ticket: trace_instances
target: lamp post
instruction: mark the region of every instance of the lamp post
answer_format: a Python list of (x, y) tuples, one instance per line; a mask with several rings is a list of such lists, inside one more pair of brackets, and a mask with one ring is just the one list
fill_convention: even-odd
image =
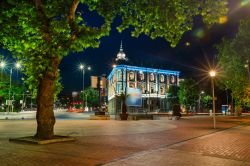
[[(16, 62), (14, 66), (14, 68), (13, 66), (10, 70), (10, 79), (9, 94), (9, 103), (10, 101), (10, 93), (12, 86), (12, 78), (13, 68), (17, 70), (21, 68), (21, 63), (20, 62)], [(13, 98), (12, 97), (11, 104), (11, 109), (13, 113), (13, 105), (12, 101), (15, 99)], [(12, 96), (14, 97), (14, 95)]]
[(250, 84), (250, 59), (249, 59), (247, 61), (246, 59), (246, 63), (245, 66), (247, 70), (248, 74), (248, 79)]
[(201, 109), (201, 102), (202, 96), (205, 92), (203, 90), (199, 93), (198, 106), (198, 110), (200, 113)]
[[(21, 64), (20, 62), (16, 62), (13, 68), (12, 66), (10, 69), (9, 85), (8, 100), (7, 105), (8, 103), (8, 112), (10, 112), (10, 105), (11, 103), (12, 109), (13, 112), (13, 108), (12, 101), (10, 102), (11, 95), (12, 81), (12, 75), (13, 69), (16, 69), (17, 70), (21, 68)], [(3, 70), (5, 68), (6, 64), (3, 60), (2, 62), (1, 60), (0, 65), (1, 70)], [(2, 73), (1, 76), (2, 78)]]
[(3, 72), (2, 74), (4, 67), (5, 69), (6, 63), (3, 61), (0, 62), (1, 74), (1, 80), (2, 82), (2, 78)]
[(211, 78), (212, 89), (212, 93), (213, 107), (213, 119), (214, 129), (216, 129), (216, 125), (215, 112), (215, 101), (214, 86), (214, 79), (216, 75), (216, 71), (212, 70), (209, 72), (209, 74)]
[[(6, 65), (4, 61), (2, 61), (0, 62), (1, 74), (1, 82), (2, 80), (3, 70), (5, 66)], [(4, 104), (2, 103), (1, 103), (2, 105)]]
[[(85, 70), (88, 69), (86, 70), (91, 70), (91, 67), (87, 66), (89, 67), (87, 67), (82, 64), (81, 63), (79, 67), (80, 69), (81, 71), (82, 69), (82, 78), (83, 78), (82, 82), (83, 80), (82, 85), (82, 92), (84, 92), (84, 82)], [(87, 105), (87, 99), (85, 105), (86, 107)], [(84, 96), (83, 95), (83, 100), (84, 101)], [(84, 106), (84, 103), (85, 102), (83, 102), (83, 106)], [(84, 109), (85, 108), (83, 108), (83, 109)]]

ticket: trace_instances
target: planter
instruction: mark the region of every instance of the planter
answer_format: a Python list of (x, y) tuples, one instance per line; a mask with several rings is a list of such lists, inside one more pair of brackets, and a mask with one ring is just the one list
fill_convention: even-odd
[(103, 111), (97, 111), (96, 110), (95, 115), (105, 115), (105, 112)]
[(127, 120), (128, 118), (128, 114), (126, 113), (121, 113), (120, 115), (120, 119), (123, 120)]

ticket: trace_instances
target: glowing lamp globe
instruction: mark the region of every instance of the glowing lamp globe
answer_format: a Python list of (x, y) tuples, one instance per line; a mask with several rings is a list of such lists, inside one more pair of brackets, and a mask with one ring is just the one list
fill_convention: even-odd
[(17, 62), (15, 65), (15, 66), (17, 69), (21, 68), (21, 63)]
[(84, 70), (84, 65), (81, 64), (79, 68), (82, 70), (83, 68)]
[(216, 76), (216, 72), (213, 70), (209, 72), (209, 74), (211, 77), (215, 77)]
[(0, 67), (3, 68), (4, 68), (6, 64), (5, 63), (3, 60), (0, 64)]

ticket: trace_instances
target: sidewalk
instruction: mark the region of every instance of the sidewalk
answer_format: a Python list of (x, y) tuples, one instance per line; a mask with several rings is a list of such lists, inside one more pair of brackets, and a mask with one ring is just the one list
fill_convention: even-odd
[[(82, 165), (86, 166), (91, 165), (185, 165), (249, 165), (250, 159), (250, 130), (249, 126), (235, 127), (239, 125), (228, 122), (217, 122), (218, 129), (213, 129), (212, 117), (194, 117), (185, 118), (178, 121), (168, 120), (152, 120), (130, 121), (117, 121), (113, 120), (107, 121), (75, 120), (57, 120), (54, 133), (64, 135), (70, 135), (76, 137), (77, 141), (73, 142), (52, 144), (48, 145), (34, 145), (14, 143), (8, 141), (8, 137), (17, 137), (35, 134), (36, 124), (34, 120), (28, 120), (10, 121), (0, 120), (0, 166), (10, 166), (14, 165), (23, 166), (41, 166)], [(227, 119), (227, 117), (220, 117), (219, 120)]]
[(180, 142), (160, 148), (154, 150), (148, 151), (139, 152), (121, 159), (117, 159), (104, 165), (109, 166), (114, 166), (118, 165), (120, 166), (127, 165), (131, 166), (150, 165), (164, 166), (166, 165), (170, 166), (183, 165), (188, 166), (190, 165), (195, 166), (199, 166), (203, 165), (210, 166), (250, 166), (250, 145), (249, 141), (250, 135), (250, 126), (245, 127), (241, 126), (218, 132), (198, 137), (188, 140)]

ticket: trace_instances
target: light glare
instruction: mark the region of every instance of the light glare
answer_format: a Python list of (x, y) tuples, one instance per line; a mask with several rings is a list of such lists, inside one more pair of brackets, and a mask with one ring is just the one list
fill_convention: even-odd
[(219, 18), (219, 24), (225, 24), (228, 20), (227, 16), (223, 16)]
[(81, 64), (80, 67), (81, 70), (84, 69), (84, 65)]
[(209, 73), (211, 77), (215, 77), (216, 76), (216, 72), (213, 70), (209, 72)]
[(17, 69), (21, 68), (21, 63), (20, 62), (16, 62), (15, 66)]
[(0, 66), (2, 68), (4, 68), (6, 65), (7, 64), (3, 61), (1, 61)]

